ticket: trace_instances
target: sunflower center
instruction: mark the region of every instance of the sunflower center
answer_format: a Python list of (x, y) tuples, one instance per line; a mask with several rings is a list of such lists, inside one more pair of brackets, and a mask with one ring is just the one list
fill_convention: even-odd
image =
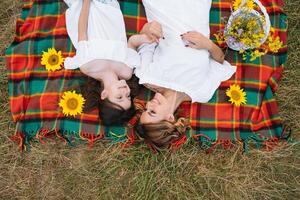
[(51, 55), (48, 60), (48, 63), (51, 65), (57, 65), (59, 62), (59, 57), (56, 55)]
[(77, 109), (77, 108), (79, 104), (78, 100), (74, 98), (72, 98), (68, 100), (66, 104), (67, 104), (67, 106), (70, 110), (74, 110)]
[(231, 92), (231, 98), (236, 101), (239, 101), (241, 98), (241, 96), (239, 92), (234, 90), (234, 91)]

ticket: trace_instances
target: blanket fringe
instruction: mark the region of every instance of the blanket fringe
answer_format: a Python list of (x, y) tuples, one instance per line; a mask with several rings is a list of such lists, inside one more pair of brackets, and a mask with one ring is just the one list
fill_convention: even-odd
[(26, 152), (25, 138), (25, 134), (20, 132), (17, 132), (16, 134), (10, 137), (11, 140), (17, 143), (20, 151), (23, 152), (25, 150)]
[[(263, 137), (259, 134), (254, 134), (246, 140), (238, 140), (234, 141), (230, 139), (218, 139), (217, 141), (213, 141), (211, 138), (204, 134), (198, 134), (189, 136), (184, 135), (177, 140), (173, 141), (170, 145), (170, 150), (175, 151), (191, 141), (191, 140), (195, 141), (200, 142), (200, 147), (208, 154), (212, 153), (215, 148), (219, 146), (226, 150), (232, 149), (238, 145), (242, 146), (243, 152), (248, 152), (250, 149), (250, 144), (255, 145), (256, 149), (264, 149), (267, 151), (271, 151), (282, 144), (289, 143), (291, 134), (291, 127), (285, 126), (280, 136), (278, 137), (267, 138)], [(48, 129), (41, 129), (32, 137), (37, 139), (41, 144), (46, 144), (45, 139), (53, 138), (57, 138), (66, 144), (72, 144), (71, 139), (67, 137), (68, 133), (67, 131), (61, 131), (56, 129), (52, 130)], [(21, 132), (16, 132), (15, 135), (11, 136), (10, 139), (18, 144), (20, 151), (28, 151), (30, 146), (29, 141), (32, 139), (27, 136), (28, 134)], [(104, 133), (97, 135), (91, 133), (85, 132), (79, 132), (79, 138), (75, 138), (83, 141), (87, 141), (89, 147), (91, 148), (94, 146), (95, 142), (106, 137)], [(127, 135), (126, 133), (127, 140), (119, 141), (116, 142), (123, 148), (128, 148), (136, 143), (140, 140), (136, 135), (133, 129), (129, 129)], [(152, 145), (147, 143), (148, 147), (150, 148), (153, 153), (157, 153), (156, 148), (152, 147)]]
[[(46, 144), (45, 139), (57, 138), (62, 141), (65, 145), (70, 144), (72, 143), (71, 139), (67, 137), (68, 133), (67, 131), (63, 131), (56, 129), (41, 129), (37, 131), (36, 130), (36, 135), (22, 132), (17, 132), (12, 136), (10, 138), (13, 142), (17, 143), (19, 148), (21, 152), (29, 150), (30, 145), (29, 142), (32, 139), (27, 136), (25, 135), (33, 135), (33, 138), (37, 139), (41, 144)], [(84, 132), (80, 132), (79, 134), (79, 138), (77, 138), (73, 136), (72, 138), (75, 139), (80, 139), (81, 141), (85, 141), (87, 142), (89, 147), (92, 148), (95, 142), (103, 138), (104, 138), (104, 134), (97, 135), (90, 133)]]
[(124, 143), (119, 143), (122, 148), (128, 148), (136, 143), (137, 139), (137, 136), (136, 136), (134, 131), (132, 130), (131, 129), (127, 135), (127, 141)]
[(80, 135), (80, 138), (87, 141), (88, 143), (89, 148), (92, 148), (93, 147), (95, 142), (103, 138), (104, 138), (104, 134), (103, 133), (98, 135), (93, 134), (85, 132), (80, 132), (79, 137)]
[(218, 139), (217, 141), (213, 141), (211, 138), (204, 134), (200, 134), (192, 135), (190, 138), (185, 135), (178, 140), (175, 141), (171, 143), (170, 148), (172, 151), (177, 150), (182, 146), (188, 143), (191, 137), (194, 141), (200, 142), (201, 149), (205, 150), (207, 154), (210, 154), (216, 147), (221, 146), (223, 149), (228, 150), (233, 148), (237, 146), (241, 146), (243, 150), (243, 152), (248, 152), (250, 149), (249, 145), (251, 144), (249, 143), (254, 143), (257, 149), (263, 149), (267, 151), (271, 151), (278, 147), (282, 144), (287, 144), (289, 141), (291, 134), (291, 128), (287, 126), (285, 126), (280, 136), (278, 137), (275, 136), (271, 138), (265, 138), (258, 134), (256, 134), (246, 140), (238, 140), (234, 141), (230, 139)]

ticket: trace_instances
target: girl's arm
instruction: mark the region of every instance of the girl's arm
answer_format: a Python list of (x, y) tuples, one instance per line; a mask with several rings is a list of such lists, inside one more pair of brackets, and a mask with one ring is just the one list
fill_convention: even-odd
[(135, 34), (137, 35), (132, 35), (128, 40), (128, 48), (130, 48), (136, 50), (142, 45), (146, 43), (147, 44), (153, 43), (157, 40), (156, 39), (148, 37), (148, 35), (144, 34)]
[(128, 48), (133, 49), (135, 53), (132, 53), (134, 54), (130, 56), (132, 57), (131, 59), (136, 61), (134, 67), (135, 68), (142, 68), (143, 66), (147, 66), (152, 62), (153, 58), (154, 51), (157, 45), (156, 40), (157, 39), (150, 38), (145, 34), (138, 34), (130, 37), (128, 41)]
[(208, 38), (201, 34), (201, 33), (193, 31), (194, 32), (189, 32), (182, 35), (182, 39), (187, 41), (190, 43), (186, 46), (189, 47), (197, 49), (207, 49), (210, 53), (211, 57), (218, 62), (222, 64), (223, 64), (224, 60), (224, 54), (222, 50)]
[(91, 0), (83, 0), (83, 2), (81, 12), (79, 17), (78, 30), (78, 42), (83, 41), (87, 41), (88, 39), (87, 31), (88, 25), (88, 19), (89, 15), (90, 3)]

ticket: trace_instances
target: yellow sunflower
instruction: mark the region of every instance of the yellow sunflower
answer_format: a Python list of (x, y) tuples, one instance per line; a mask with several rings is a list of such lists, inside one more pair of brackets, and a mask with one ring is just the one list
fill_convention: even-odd
[[(233, 10), (236, 11), (241, 6), (242, 0), (234, 0), (233, 3)], [(254, 8), (254, 4), (253, 0), (246, 0), (246, 4), (244, 6), (250, 9), (253, 9)]]
[(223, 33), (218, 33), (213, 35), (215, 36), (215, 37), (218, 44), (219, 45), (220, 45), (224, 44), (225, 40), (225, 37)]
[(268, 38), (268, 46), (271, 52), (277, 53), (283, 46), (283, 42), (281, 41), (279, 36), (275, 37), (272, 37), (272, 36)]
[(233, 3), (233, 10), (235, 11), (239, 8), (241, 3), (242, 3), (242, 0), (234, 0)]
[(229, 102), (230, 102), (236, 106), (240, 106), (242, 104), (246, 104), (247, 101), (246, 96), (246, 91), (245, 93), (243, 88), (242, 90), (239, 85), (234, 84), (230, 86), (231, 87), (227, 89), (226, 94), (230, 99), (229, 98)]
[(66, 93), (65, 91), (59, 103), (59, 106), (63, 109), (63, 113), (65, 116), (69, 116), (69, 115), (74, 117), (79, 114), (81, 114), (83, 110), (83, 106), (85, 102), (85, 100), (81, 94), (77, 94), (75, 91), (67, 91)]
[(254, 8), (254, 4), (253, 0), (248, 0), (246, 4), (246, 7), (250, 9), (253, 9)]
[(61, 66), (64, 61), (64, 59), (61, 54), (61, 51), (58, 51), (58, 52), (53, 48), (49, 48), (47, 52), (43, 52), (42, 58), (41, 60), (41, 64), (45, 66), (48, 71), (53, 71), (60, 70), (61, 68)]

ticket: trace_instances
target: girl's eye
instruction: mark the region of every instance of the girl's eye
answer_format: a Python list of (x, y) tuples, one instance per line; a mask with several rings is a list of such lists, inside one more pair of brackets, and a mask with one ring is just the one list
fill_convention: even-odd
[(157, 114), (152, 110), (149, 112), (152, 114)]

